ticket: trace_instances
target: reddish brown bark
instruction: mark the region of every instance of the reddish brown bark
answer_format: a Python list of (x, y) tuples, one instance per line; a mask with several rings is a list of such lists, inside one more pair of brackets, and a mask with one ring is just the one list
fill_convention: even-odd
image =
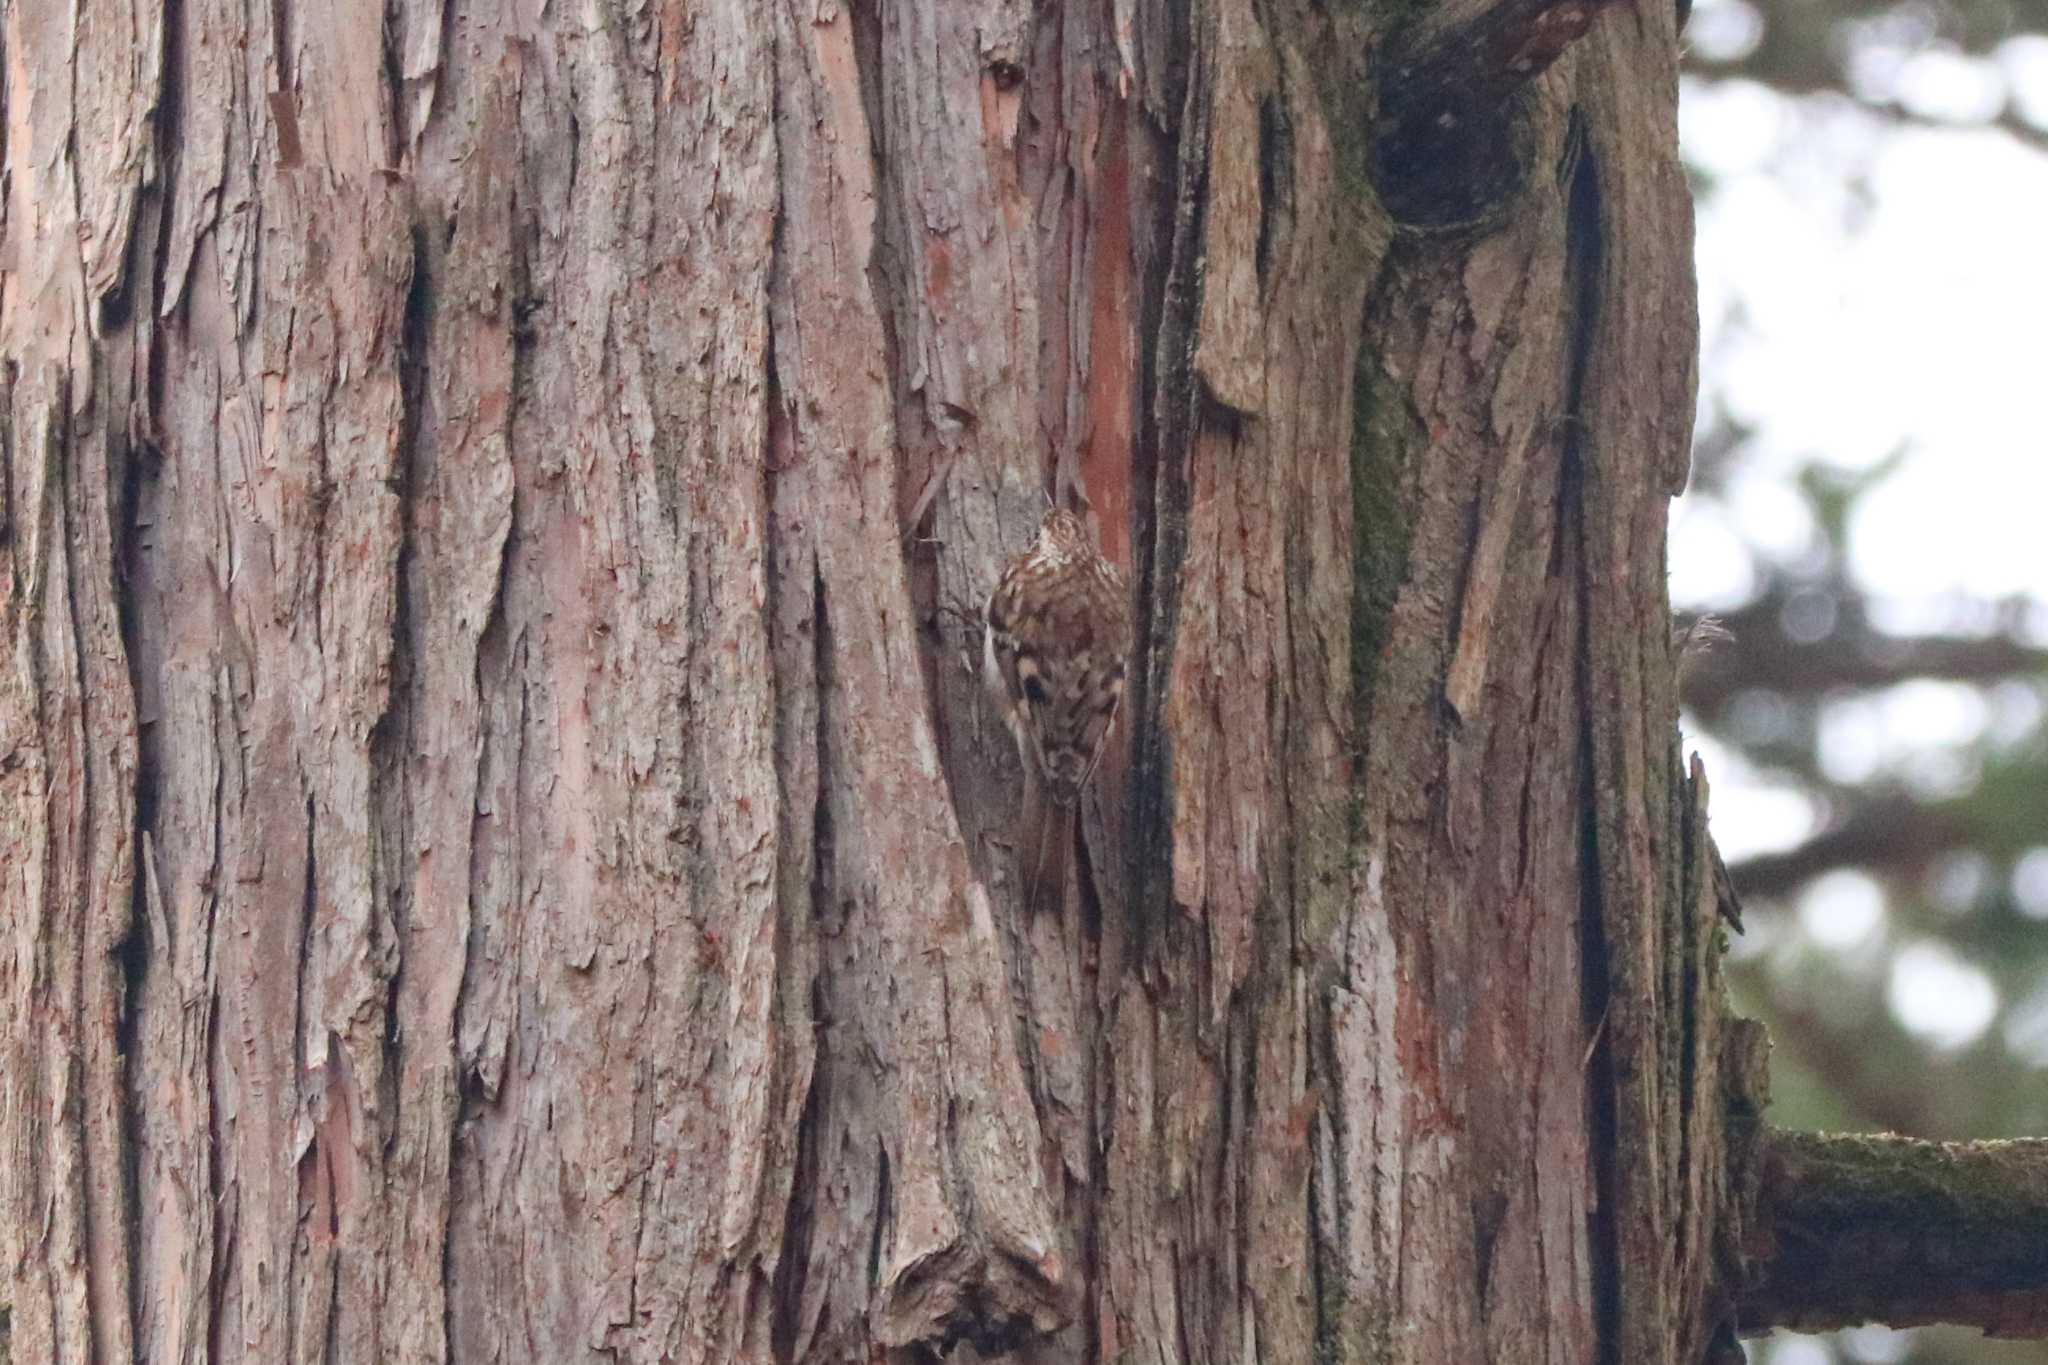
[[(1709, 1250), (1722, 1206), (1717, 972), (1701, 790), (1678, 771), (1663, 573), (1664, 508), (1683, 475), (1694, 379), (1689, 210), (1674, 145), (1676, 35), (1669, 10), (1513, 8), (1553, 65), (1495, 81), (1454, 166), (1415, 155), (1413, 68), (1383, 54), (1458, 51), (1458, 15), (1282, 3), (506, 5), (197, 3), (168, 9), (6, 7), (5, 548), (5, 1066), (0, 1213), (19, 1358), (58, 1361), (847, 1360), (945, 1347), (1045, 1360), (1693, 1361), (1725, 1311)], [(1082, 815), (1081, 875), (1061, 913), (1021, 915), (1010, 848), (1016, 760), (975, 675), (971, 616), (1051, 493), (1084, 500), (1136, 592), (1141, 643), (1124, 722)]]

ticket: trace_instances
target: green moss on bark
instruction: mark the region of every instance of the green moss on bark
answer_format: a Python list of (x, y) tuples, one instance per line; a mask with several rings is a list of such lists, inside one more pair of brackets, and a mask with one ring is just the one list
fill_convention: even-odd
[(1352, 461), (1354, 586), (1352, 623), (1354, 716), (1362, 747), (1395, 600), (1407, 571), (1411, 531), (1406, 497), (1414, 459), (1426, 443), (1426, 431), (1402, 387), (1387, 380), (1376, 356), (1362, 347), (1354, 375)]
[(2048, 1324), (2048, 1139), (1940, 1144), (1888, 1135), (1813, 1134), (1778, 1131), (1765, 1139), (1760, 1243), (1754, 1250), (1762, 1272), (1741, 1306), (1745, 1331), (1773, 1325), (1821, 1328), (1879, 1319), (1897, 1325), (1942, 1321), (1972, 1324), (2003, 1335), (2039, 1335)]

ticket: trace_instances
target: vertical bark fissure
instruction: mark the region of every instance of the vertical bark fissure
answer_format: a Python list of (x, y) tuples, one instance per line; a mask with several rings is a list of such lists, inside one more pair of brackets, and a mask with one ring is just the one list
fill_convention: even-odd
[[(342, 1297), (342, 1265), (339, 1257), (330, 1257), (324, 1269), (325, 1288), (329, 1309), (325, 1314), (320, 1341), (318, 1365), (335, 1365), (340, 1351), (341, 1315), (331, 1309)], [(295, 1351), (303, 1352), (306, 1346), (297, 1339), (295, 1330), (290, 1340)]]
[[(144, 1141), (142, 1088), (137, 1085), (148, 975), (153, 952), (168, 964), (173, 945), (150, 942), (167, 917), (150, 915), (150, 898), (159, 894), (151, 832), (157, 826), (160, 779), (158, 744), (161, 716), (146, 711), (140, 600), (145, 576), (140, 524), (145, 468), (159, 453), (144, 443), (123, 438), (118, 495), (113, 500), (114, 601), (127, 683), (135, 710), (131, 887), (128, 928), (121, 942), (122, 986), (116, 1048), (123, 1061), (117, 1098), (124, 1209), (122, 1257), (128, 1268), (128, 1315), (131, 1338), (140, 1342), (144, 1335), (141, 1178)], [(130, 318), (153, 311), (153, 297), (144, 297), (139, 308), (130, 306)], [(129, 279), (144, 263), (132, 254), (125, 268)], [(144, 393), (138, 406), (154, 404), (154, 394)]]
[(423, 684), (418, 659), (436, 644), (421, 637), (430, 627), (419, 607), (420, 501), (426, 490), (421, 468), (428, 386), (433, 382), (431, 337), (435, 281), (433, 225), (416, 219), (411, 226), (410, 267), (400, 319), (397, 366), (399, 403), (396, 459), (390, 485), (400, 510), (383, 712), (368, 729), (372, 872), (376, 898), (388, 906), (390, 968), (384, 986), (381, 1074), (386, 1084), (390, 1131), (395, 1134), (403, 1128), (409, 1101), (432, 1102), (432, 1097), (406, 1095), (403, 1085), (402, 990), (413, 955), (404, 950), (414, 910), (409, 865), (415, 845), (411, 782), (407, 781), (408, 758), (419, 746), (418, 693)]
[[(301, 1336), (317, 1331), (322, 1361), (329, 1365), (335, 1360), (343, 1288), (339, 1255), (319, 1256), (317, 1247), (336, 1245), (343, 1233), (339, 1174), (353, 1154), (335, 1150), (332, 1132), (322, 1127), (308, 1134), (306, 1149), (297, 1155), (300, 1166), (310, 1168), (311, 1191), (297, 1220), (300, 1235), (294, 1236), (288, 1251), (291, 1283), (309, 1279), (312, 1293), (304, 1302), (298, 1292), (284, 1296), (285, 1341), (294, 1352), (304, 1352), (308, 1345)], [(315, 942), (318, 914), (320, 863), (316, 798), (309, 794), (305, 800), (304, 876), (298, 983), (293, 1003), (302, 1027), (314, 955), (307, 946)], [(295, 1106), (306, 1103), (305, 1060), (316, 1053), (313, 1041), (300, 1032), (290, 1056), (300, 1080), (294, 1095)], [(342, 1040), (323, 1028), (319, 1047), (332, 1058), (345, 1055)], [(324, 1092), (331, 1095), (346, 1085)]]
[[(1583, 956), (1586, 964), (1587, 1026), (1595, 1041), (1590, 1063), (1589, 1124), (1595, 1136), (1593, 1174), (1597, 1210), (1591, 1215), (1596, 1328), (1600, 1365), (1620, 1365), (1618, 1216), (1619, 1182), (1613, 1154), (1621, 1129), (1615, 1096), (1618, 1081), (1609, 1024), (1613, 1001), (1605, 903), (1598, 875), (1588, 875), (1582, 887)], [(1582, 701), (1590, 695), (1588, 668), (1590, 602), (1582, 575), (1580, 587), (1580, 629), (1576, 649), (1579, 659), (1579, 688)], [(1597, 816), (1590, 803), (1581, 812), (1583, 864), (1590, 869), (1598, 869), (1600, 850)], [(1598, 772), (1590, 718), (1581, 717), (1581, 765), (1588, 774)], [(1568, 514), (1570, 525), (1581, 519), (1576, 510)]]
[(289, 96), (294, 92), (296, 80), (290, 37), (291, 0), (268, 0), (270, 27), (269, 35), (273, 70), (277, 81), (276, 91)]
[[(318, 880), (317, 813), (315, 799), (309, 793), (304, 799), (303, 869), (300, 900), (300, 942), (311, 943), (317, 922)], [(313, 965), (310, 953), (300, 955), (293, 999), (294, 1010), (292, 1055), (296, 1059), (308, 1058), (313, 1052), (306, 1009), (309, 976)], [(299, 1161), (318, 1168), (321, 1163), (332, 1159), (323, 1149), (321, 1137), (315, 1133), (308, 1151), (298, 1154)], [(297, 1338), (297, 1299), (293, 1298), (287, 1303), (287, 1339), (295, 1342)], [(331, 1206), (324, 1211), (330, 1221), (326, 1231), (332, 1235), (334, 1211)], [(309, 1211), (316, 1217), (323, 1211), (316, 1208)]]
[(822, 1129), (819, 1116), (822, 1103), (818, 1074), (814, 1070), (804, 1093), (793, 1144), (795, 1154), (791, 1175), (791, 1194), (784, 1202), (781, 1239), (771, 1286), (772, 1304), (770, 1346), (772, 1358), (781, 1365), (795, 1365), (800, 1358), (797, 1348), (806, 1333), (803, 1312), (807, 1270), (812, 1249), (812, 1201), (800, 1192), (815, 1191)]
[[(222, 1007), (219, 994), (218, 964), (220, 903), (219, 891), (227, 870), (226, 817), (228, 765), (222, 760), (216, 768), (206, 807), (210, 845), (205, 885), (216, 889), (204, 899), (204, 923), (194, 931), (203, 935), (203, 968), (199, 1001), (205, 1017), (199, 1040), (203, 1055), (197, 1074), (203, 1085), (201, 1100), (204, 1128), (204, 1190), (198, 1204), (205, 1232), (193, 1231), (194, 1240), (202, 1238), (209, 1253), (204, 1275), (205, 1339), (209, 1362), (221, 1360), (220, 1345), (226, 1314), (218, 1309), (227, 1275), (230, 1246), (227, 1233), (229, 1215), (224, 1178), (226, 1123), (222, 1112), (221, 1029)], [(224, 703), (217, 693), (210, 701), (211, 733), (219, 744)], [(302, 990), (295, 992), (294, 1044), (303, 1037)]]
[(1199, 400), (1193, 362), (1196, 320), (1201, 307), (1200, 254), (1206, 201), (1204, 168), (1208, 126), (1204, 61), (1191, 16), (1188, 30), (1177, 32), (1168, 64), (1187, 73), (1184, 96), (1172, 125), (1161, 127), (1162, 152), (1171, 155), (1172, 181), (1159, 195), (1161, 240), (1168, 244), (1162, 286), (1155, 301), (1149, 294), (1140, 330), (1138, 373), (1149, 399), (1142, 405), (1141, 444), (1152, 477), (1134, 483), (1140, 535), (1137, 542), (1137, 613), (1128, 707), (1134, 724), (1126, 884), (1132, 889), (1131, 915), (1144, 929), (1140, 952), (1156, 953), (1178, 915), (1170, 890), (1172, 740), (1165, 717), (1186, 547), (1187, 462), (1198, 420)]
[[(1601, 770), (1596, 739), (1593, 620), (1584, 499), (1585, 387), (1591, 353), (1599, 338), (1599, 283), (1602, 252), (1600, 190), (1597, 161), (1581, 146), (1572, 157), (1565, 192), (1565, 333), (1570, 347), (1563, 399), (1562, 464), (1553, 514), (1556, 568), (1568, 554), (1577, 589), (1577, 631), (1574, 639), (1575, 685), (1581, 709), (1578, 740), (1580, 769), (1597, 783)], [(1596, 1337), (1602, 1365), (1619, 1365), (1620, 1258), (1617, 1234), (1621, 1191), (1613, 1157), (1623, 1130), (1615, 1099), (1617, 1081), (1611, 1025), (1613, 966), (1601, 866), (1597, 796), (1591, 788), (1579, 815), (1582, 846), (1581, 918), (1586, 1001), (1585, 1026), (1594, 1040), (1589, 1088), (1597, 1210), (1592, 1216)]]
[[(1577, 51), (1585, 134), (1569, 208), (1585, 302), (1575, 330), (1586, 338), (1574, 462), (1585, 632), (1581, 729), (1591, 737), (1590, 800), (1596, 826), (1586, 885), (1599, 885), (1606, 1006), (1604, 1044), (1610, 1075), (1601, 1085), (1613, 1108), (1610, 1133), (1599, 1145), (1614, 1308), (1603, 1348), (1620, 1360), (1676, 1363), (1704, 1348), (1711, 1309), (1704, 1296), (1710, 1248), (1681, 1212), (1719, 1186), (1703, 1166), (1681, 1158), (1690, 1145), (1714, 1163), (1712, 1132), (1682, 1120), (1683, 958), (1705, 947), (1681, 902), (1681, 800), (1663, 563), (1665, 508), (1690, 437), (1697, 332), (1691, 297), (1689, 204), (1676, 157), (1675, 48), (1669, 11), (1649, 10), (1636, 26), (1604, 20)], [(1717, 1059), (1702, 1057), (1695, 1085)]]
[[(1675, 789), (1672, 800), (1681, 810), (1678, 847), (1680, 890), (1674, 917), (1683, 954), (1676, 966), (1677, 982), (1668, 999), (1680, 1013), (1675, 1044), (1677, 1050), (1679, 1131), (1686, 1136), (1674, 1158), (1677, 1168), (1672, 1184), (1679, 1192), (1690, 1192), (1705, 1156), (1692, 1139), (1701, 1096), (1695, 1092), (1705, 1060), (1698, 1053), (1706, 1030), (1701, 1010), (1726, 1008), (1725, 1001), (1706, 994), (1705, 970), (1694, 942), (1695, 935), (1713, 936), (1717, 921), (1711, 918), (1711, 872), (1704, 847), (1704, 810), (1696, 807), (1692, 785), (1674, 760)], [(1681, 1198), (1676, 1205), (1672, 1239), (1680, 1249), (1688, 1247), (1695, 1220), (1710, 1211), (1693, 1208), (1690, 1198)], [(1702, 923), (1694, 919), (1694, 912), (1705, 905), (1710, 916)], [(1724, 1103), (1717, 1089), (1709, 1098), (1717, 1109)]]
[[(69, 989), (56, 991), (80, 1016), (67, 1031), (77, 1051), (65, 1059), (63, 1088), (72, 1093), (61, 1118), (76, 1123), (83, 1150), (75, 1185), (81, 1275), (89, 1307), (103, 1292), (101, 1259), (93, 1254), (92, 1231), (99, 1223), (99, 1197), (91, 1173), (90, 1093), (95, 1080), (84, 1057), (84, 1027), (91, 1022), (89, 969), (92, 866), (96, 804), (93, 760), (86, 752), (95, 705), (87, 669), (86, 633), (78, 599), (83, 575), (77, 572), (80, 545), (72, 455), (76, 450), (77, 432), (70, 418), (70, 376), (65, 377), (52, 401), (50, 435), (55, 529), (64, 537), (61, 559), (53, 556), (61, 581), (65, 618), (62, 624), (73, 644), (72, 674), (57, 687), (76, 686), (76, 729), (65, 725), (59, 743), (76, 744), (68, 765), (80, 786), (74, 801), (84, 814), (71, 853), (72, 865), (56, 879), (63, 902), (46, 908), (87, 920), (76, 934), (53, 932), (46, 942), (70, 953), (71, 962), (52, 965), (52, 975), (68, 973)], [(100, 1350), (98, 1314), (89, 1309), (84, 1318), (86, 1361)]]
[[(1195, 303), (1185, 297), (1184, 239), (1192, 230), (1183, 220), (1193, 212), (1182, 191), (1183, 133), (1177, 118), (1148, 120), (1134, 112), (1128, 117), (1135, 126), (1134, 144), (1147, 132), (1154, 165), (1174, 168), (1172, 179), (1151, 200), (1150, 240), (1166, 244), (1167, 269), (1141, 272), (1134, 379), (1140, 395), (1131, 465), (1133, 572), (1137, 610), (1129, 693), (1123, 704), (1133, 728), (1126, 886), (1140, 888), (1147, 842), (1165, 828), (1168, 816), (1156, 806), (1167, 759), (1166, 738), (1158, 725), (1160, 685), (1153, 675), (1154, 638), (1166, 630), (1164, 592), (1174, 576), (1162, 562), (1160, 488), (1170, 462), (1169, 441), (1184, 451), (1185, 433), (1177, 405), (1166, 400), (1175, 391), (1171, 353), (1161, 342), (1170, 336), (1183, 346)], [(1162, 64), (1184, 74), (1190, 42), (1183, 26), (1160, 59)], [(1158, 899), (1134, 894), (1130, 911), (1141, 919), (1163, 908)], [(1167, 6), (1168, 16), (1186, 19), (1182, 6)]]

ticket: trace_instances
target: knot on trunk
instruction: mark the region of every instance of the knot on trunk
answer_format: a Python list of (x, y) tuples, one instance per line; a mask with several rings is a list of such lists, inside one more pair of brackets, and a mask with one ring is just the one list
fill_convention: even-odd
[(1533, 81), (1589, 29), (1600, 11), (1623, 0), (1511, 0), (1478, 16), (1447, 24), (1423, 24), (1392, 43), (1382, 81), (1372, 159), (1373, 175), (1381, 201), (1398, 222), (1424, 228), (1457, 227), (1485, 219), (1516, 192), (1532, 159), (1527, 123), (1519, 112)]

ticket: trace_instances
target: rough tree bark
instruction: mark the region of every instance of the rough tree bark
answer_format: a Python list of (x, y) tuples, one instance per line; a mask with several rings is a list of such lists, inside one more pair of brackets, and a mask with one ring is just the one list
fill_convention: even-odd
[[(537, 3), (11, 3), (4, 13), (5, 243), (0, 865), (6, 869), (0, 1219), (18, 1359), (79, 1362), (854, 1360), (944, 1346), (1029, 1360), (1693, 1362), (1728, 1315), (1719, 985), (1703, 783), (1680, 770), (1663, 570), (1665, 501), (1684, 481), (1695, 375), (1689, 202), (1676, 151), (1673, 8), (1533, 0), (1415, 6), (1275, 0)], [(1137, 595), (1141, 653), (1063, 913), (1020, 916), (1008, 844), (1016, 759), (973, 675), (971, 615), (1051, 491), (1084, 500)]]

